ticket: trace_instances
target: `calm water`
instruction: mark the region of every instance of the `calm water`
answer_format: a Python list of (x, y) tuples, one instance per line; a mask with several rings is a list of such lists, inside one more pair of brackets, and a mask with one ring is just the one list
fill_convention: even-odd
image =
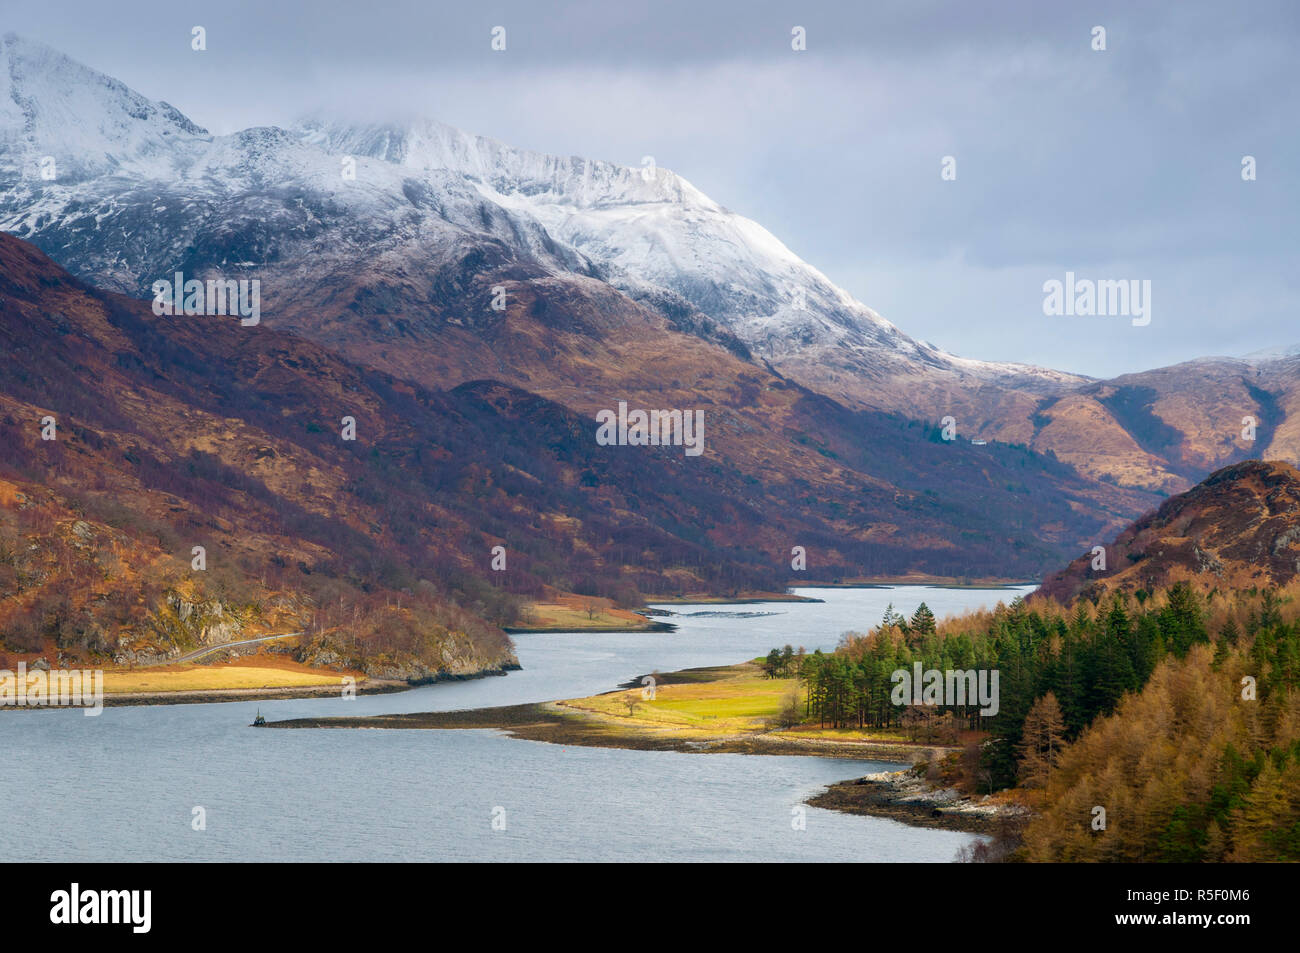
[[(888, 590), (800, 590), (826, 603), (676, 607), (677, 633), (531, 634), (515, 637), (523, 670), (504, 677), (430, 686), (394, 695), (276, 702), (109, 708), (95, 719), (74, 711), (0, 712), (0, 814), (9, 829), (31, 834), (13, 843), (21, 859), (83, 861), (209, 860), (434, 860), (545, 861), (550, 860), (949, 861), (970, 835), (913, 828), (897, 823), (805, 807), (805, 829), (794, 830), (792, 809), (827, 784), (881, 769), (883, 764), (813, 758), (652, 752), (566, 747), (516, 740), (492, 731), (374, 730), (257, 731), (247, 727), (259, 707), (268, 718), (457, 709), (574, 697), (604, 691), (646, 672), (734, 662), (787, 643), (831, 650), (843, 632), (877, 623), (887, 603), (908, 614), (924, 599), (938, 616), (1015, 597), (1013, 592), (902, 587)], [(194, 832), (190, 822), (196, 805), (206, 810), (207, 829)], [(504, 813), (505, 830), (493, 830), (493, 812)]]

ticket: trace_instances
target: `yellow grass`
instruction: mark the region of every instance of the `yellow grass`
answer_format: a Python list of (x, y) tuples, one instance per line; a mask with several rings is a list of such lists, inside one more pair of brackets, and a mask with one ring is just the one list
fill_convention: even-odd
[(814, 721), (811, 725), (786, 730), (781, 733), (784, 737), (834, 740), (839, 741), (868, 741), (882, 743), (914, 744), (905, 731), (900, 730), (843, 728), (839, 729), (819, 728)]
[[(776, 728), (777, 719), (792, 693), (796, 696), (801, 717), (805, 696), (798, 679), (769, 679), (763, 676), (760, 662), (753, 661), (697, 673), (699, 681), (655, 685), (654, 698), (645, 698), (643, 687), (555, 703), (596, 718), (616, 732), (629, 730), (693, 740), (703, 740), (760, 734), (791, 740), (912, 745), (905, 732), (898, 730), (823, 729), (814, 722), (787, 729)], [(629, 713), (628, 700), (635, 704)]]
[(609, 600), (593, 599), (590, 603), (573, 599), (567, 599), (562, 602), (540, 602), (531, 604), (529, 615), (519, 624), (528, 628), (545, 628), (563, 631), (586, 630), (595, 630), (611, 628), (643, 627), (648, 624), (644, 617), (631, 611), (615, 608)]
[(107, 670), (104, 674), (104, 694), (274, 688), (342, 685), (342, 676), (337, 674), (290, 670), (278, 667), (232, 666), (228, 665), (177, 667), (163, 669)]
[[(764, 730), (779, 713), (787, 696), (799, 687), (796, 679), (768, 679), (756, 673), (756, 665), (747, 663), (733, 668), (740, 674), (723, 677), (716, 681), (655, 686), (654, 698), (646, 698), (643, 688), (558, 702), (564, 706), (595, 714), (641, 728), (658, 729), (699, 736), (726, 735)], [(628, 700), (634, 701), (634, 710), (629, 715)]]

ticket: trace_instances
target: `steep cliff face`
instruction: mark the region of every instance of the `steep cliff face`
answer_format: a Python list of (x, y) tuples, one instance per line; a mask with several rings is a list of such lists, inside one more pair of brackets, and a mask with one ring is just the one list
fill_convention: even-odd
[(1151, 590), (1185, 580), (1226, 590), (1282, 585), (1300, 576), (1300, 471), (1287, 463), (1251, 461), (1225, 467), (1188, 491), (1170, 499), (1153, 512), (1134, 523), (1105, 548), (1106, 569), (1093, 569), (1096, 557), (1088, 553), (1045, 581), (1039, 593), (1066, 601), (1080, 594), (1093, 595), (1110, 591)]

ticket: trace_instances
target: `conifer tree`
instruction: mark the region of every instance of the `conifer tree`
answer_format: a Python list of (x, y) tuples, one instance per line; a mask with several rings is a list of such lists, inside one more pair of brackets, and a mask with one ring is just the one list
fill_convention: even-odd
[(1282, 823), (1288, 816), (1288, 794), (1284, 787), (1282, 774), (1274, 765), (1271, 759), (1265, 759), (1264, 767), (1254, 782), (1242, 805), (1235, 813), (1233, 825), (1234, 850), (1228, 859), (1238, 862), (1252, 862), (1283, 859), (1274, 856), (1269, 849), (1275, 834), (1282, 834)]
[(920, 634), (932, 634), (936, 632), (936, 623), (934, 615), (925, 602), (921, 602), (914, 613), (911, 622), (911, 629)]

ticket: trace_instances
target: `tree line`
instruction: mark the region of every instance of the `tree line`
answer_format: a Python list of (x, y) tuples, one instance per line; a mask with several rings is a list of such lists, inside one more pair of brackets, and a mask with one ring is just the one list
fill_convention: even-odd
[(971, 613), (939, 627), (923, 602), (909, 621), (889, 606), (879, 626), (867, 634), (847, 633), (834, 653), (814, 652), (795, 659), (774, 648), (765, 665), (773, 674), (796, 674), (806, 685), (805, 714), (825, 727), (898, 728), (917, 715), (912, 706), (893, 704), (894, 671), (912, 671), (916, 662), (925, 670), (996, 670), (999, 674), (998, 714), (982, 717), (979, 704), (925, 706), (925, 718), (950, 722), (956, 729), (988, 731), (978, 762), (992, 789), (1017, 785), (1026, 753), (1026, 721), (1034, 733), (1028, 748), (1058, 747), (1075, 738), (1098, 717), (1111, 714), (1125, 694), (1141, 690), (1163, 658), (1184, 658), (1193, 646), (1211, 642), (1210, 616), (1221, 616), (1219, 637), (1230, 646), (1245, 638), (1253, 644), (1283, 646), (1283, 654), (1297, 652), (1294, 629), (1281, 621), (1280, 599), (1276, 592), (1261, 592), (1253, 605), (1239, 612), (1226, 612), (1227, 596), (1215, 592), (1208, 598), (1185, 582), (1158, 593), (1119, 594), (1096, 606), (1084, 598), (1067, 610), (1050, 601), (1017, 599), (988, 612)]

